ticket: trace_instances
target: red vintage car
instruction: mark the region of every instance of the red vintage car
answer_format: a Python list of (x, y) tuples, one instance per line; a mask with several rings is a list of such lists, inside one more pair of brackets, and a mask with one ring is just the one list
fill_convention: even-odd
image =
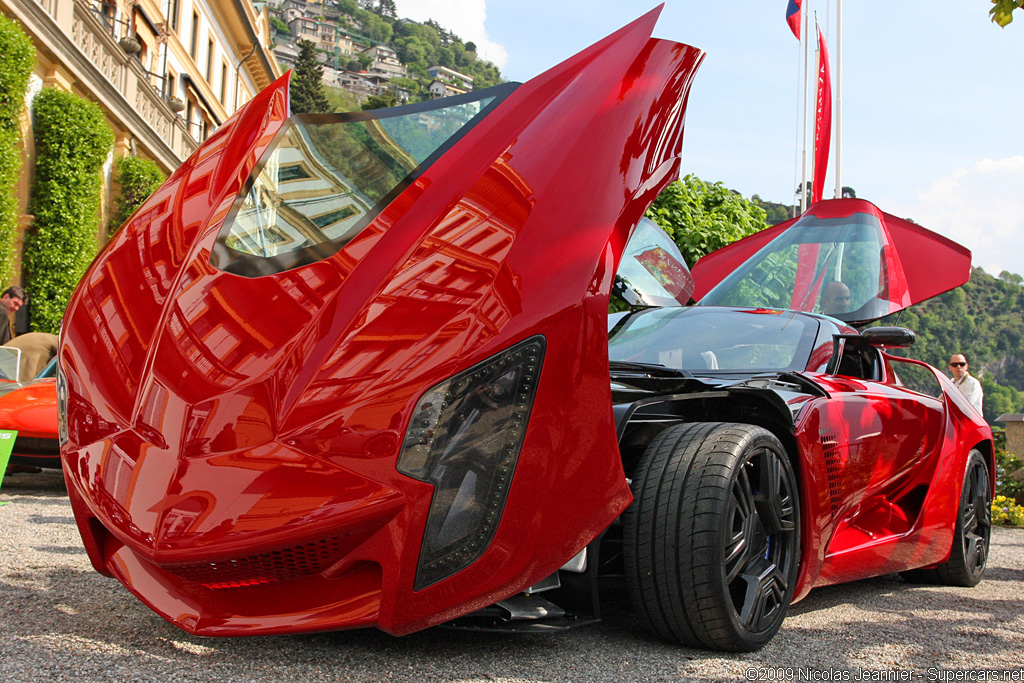
[[(780, 237), (796, 241), (765, 261), (708, 271), (722, 306), (686, 308), (693, 284), (671, 240), (641, 217), (661, 189), (678, 175), (687, 90), (704, 54), (694, 48), (650, 37), (656, 10), (531, 81), (388, 110), (326, 115), (291, 115), (286, 76), (252, 100), (203, 144), (114, 236), (85, 275), (66, 313), (59, 356), (63, 463), (71, 502), (90, 561), (170, 622), (200, 635), (257, 635), (373, 626), (398, 635), (452, 621), (466, 628), (524, 629), (569, 626), (597, 617), (605, 584), (626, 585), (646, 627), (669, 640), (732, 651), (757, 648), (776, 634), (789, 605), (815, 586), (901, 570), (917, 570), (920, 579), (970, 584), (984, 571), (992, 474), (992, 436), (979, 415), (931, 368), (878, 351), (910, 341), (902, 328), (858, 334), (854, 326), (966, 281), (969, 253), (921, 231), (930, 263), (949, 262), (948, 275), (923, 289), (908, 281), (925, 252), (902, 253), (907, 231), (866, 203), (833, 205), (855, 227), (822, 234), (833, 218), (812, 212)], [(859, 309), (815, 313), (822, 287), (844, 278)], [(613, 288), (633, 309), (607, 318)], [(737, 296), (770, 292), (773, 303), (738, 303)]]

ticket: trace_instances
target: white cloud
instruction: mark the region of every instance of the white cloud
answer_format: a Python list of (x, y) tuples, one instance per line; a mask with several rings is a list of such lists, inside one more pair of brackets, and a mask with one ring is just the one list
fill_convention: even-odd
[(972, 250), (974, 265), (983, 267), (989, 274), (997, 275), (1004, 270), (1024, 275), (1024, 191), (1024, 156), (1019, 155), (999, 160), (985, 159), (967, 168), (956, 169), (947, 177), (937, 180), (927, 189), (917, 193), (916, 202), (903, 205), (888, 205), (880, 208), (890, 213), (911, 218), (927, 228), (944, 235)]
[(421, 22), (432, 19), (464, 40), (474, 42), (477, 47), (477, 53), (480, 58), (491, 61), (500, 68), (504, 67), (508, 58), (507, 52), (503, 46), (493, 42), (488, 38), (485, 24), (487, 15), (485, 0), (395, 0), (398, 16)]

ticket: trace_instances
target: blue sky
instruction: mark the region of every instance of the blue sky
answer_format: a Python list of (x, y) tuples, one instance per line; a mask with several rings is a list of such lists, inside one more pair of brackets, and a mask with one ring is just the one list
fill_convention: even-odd
[[(910, 218), (973, 249), (974, 263), (997, 275), (1002, 269), (1024, 274), (1024, 54), (1024, 12), (1002, 30), (988, 19), (989, 0), (934, 0), (928, 3), (873, 0), (846, 0), (843, 7), (843, 182), (887, 212)], [(771, 201), (789, 202), (798, 181), (800, 47), (784, 21), (786, 0), (739, 0), (727, 3), (667, 0), (654, 36), (691, 44), (709, 53), (691, 90), (683, 157), (683, 171)], [(498, 64), (507, 80), (525, 81), (591, 44), (655, 6), (615, 0), (397, 0), (399, 15), (421, 20), (432, 18), (479, 45), (481, 54)], [(804, 0), (826, 30), (836, 79), (835, 0)], [(826, 197), (834, 187), (835, 145), (833, 141)]]

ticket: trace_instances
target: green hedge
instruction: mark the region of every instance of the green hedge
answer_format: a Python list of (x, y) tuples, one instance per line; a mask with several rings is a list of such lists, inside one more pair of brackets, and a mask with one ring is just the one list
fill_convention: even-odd
[(153, 161), (133, 156), (124, 156), (117, 161), (116, 174), (116, 179), (120, 186), (120, 192), (115, 201), (115, 208), (110, 223), (111, 232), (116, 231), (159, 187), (165, 179), (165, 175)]
[(33, 108), (36, 151), (36, 172), (30, 208), (35, 217), (33, 226), (26, 236), (25, 258), (31, 309), (30, 321), (33, 330), (56, 333), (72, 292), (97, 251), (102, 189), (102, 167), (113, 146), (114, 134), (106, 125), (102, 111), (96, 104), (70, 93), (47, 87), (35, 99)]
[(21, 137), (21, 118), (24, 108), (25, 94), (35, 58), (35, 52), (31, 41), (17, 23), (0, 14), (0, 287), (5, 288), (14, 278), (13, 270), (16, 242), (19, 230), (19, 214), (18, 199), (15, 187), (22, 170)]

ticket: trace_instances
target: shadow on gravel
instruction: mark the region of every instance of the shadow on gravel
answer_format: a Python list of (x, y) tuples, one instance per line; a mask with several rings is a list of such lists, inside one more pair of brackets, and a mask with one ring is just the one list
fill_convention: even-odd
[[(130, 679), (222, 680), (387, 681), (477, 681), (509, 679), (547, 681), (677, 681), (693, 677), (703, 680), (734, 680), (752, 666), (828, 668), (911, 668), (921, 671), (946, 664), (945, 653), (958, 652), (978, 656), (978, 667), (992, 654), (1013, 662), (1023, 643), (1020, 635), (1009, 622), (1024, 611), (1023, 599), (1002, 600), (973, 598), (970, 590), (913, 586), (891, 576), (818, 590), (793, 609), (780, 635), (757, 653), (727, 654), (694, 650), (655, 641), (642, 634), (626, 608), (611, 609), (602, 624), (548, 635), (502, 635), (433, 629), (399, 638), (372, 629), (296, 636), (207, 639), (190, 636), (158, 618), (116, 582), (84, 569), (63, 569), (28, 569), (0, 583), (0, 627), (6, 635), (2, 655), (54, 661), (54, 674), (111, 680), (130, 672)], [(887, 663), (872, 657), (902, 646), (898, 661)]]
[(36, 473), (19, 472), (6, 474), (0, 484), (0, 494), (14, 494), (27, 492), (60, 492), (66, 495), (66, 487), (62, 471), (49, 469)]

